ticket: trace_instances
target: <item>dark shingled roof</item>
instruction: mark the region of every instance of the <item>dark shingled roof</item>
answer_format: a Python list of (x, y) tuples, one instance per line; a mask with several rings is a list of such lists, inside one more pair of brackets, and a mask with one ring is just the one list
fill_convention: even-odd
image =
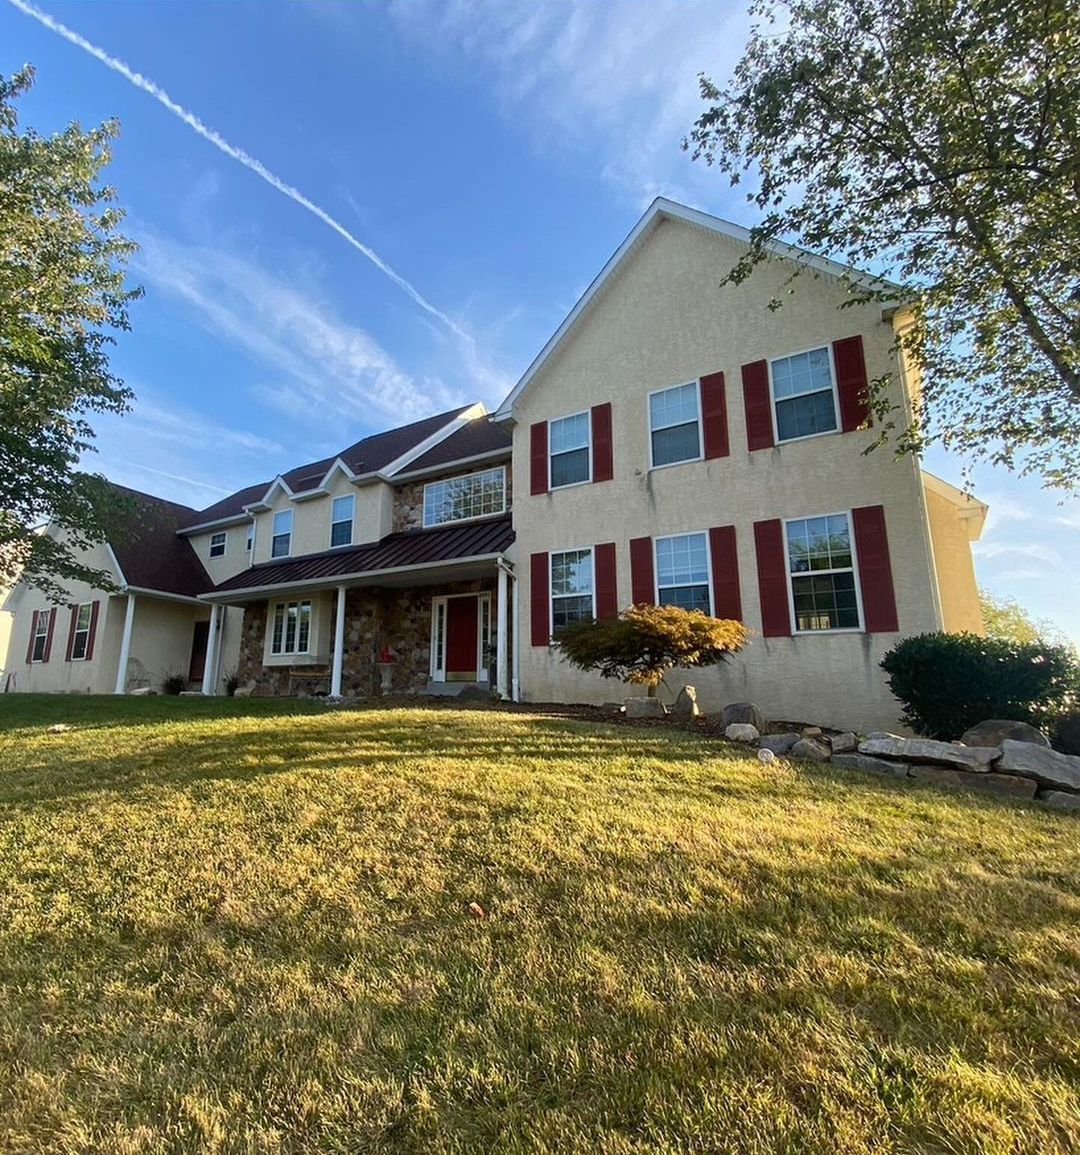
[(346, 575), (356, 575), (406, 567), (504, 553), (515, 540), (510, 517), (507, 515), (455, 525), (394, 533), (377, 542), (346, 549), (336, 549), (292, 559), (283, 559), (252, 566), (215, 587), (217, 593), (298, 582), (315, 581)]
[(512, 434), (502, 425), (498, 425), (483, 417), (472, 421), (407, 465), (402, 472), (406, 474), (451, 463), (476, 456), (502, 450), (509, 456), (512, 443)]
[(195, 512), (188, 507), (117, 485), (115, 489), (132, 507), (118, 517), (115, 531), (110, 533), (109, 540), (126, 582), (130, 586), (189, 596), (195, 596), (211, 589), (213, 584), (188, 540), (177, 535), (179, 526), (189, 523)]

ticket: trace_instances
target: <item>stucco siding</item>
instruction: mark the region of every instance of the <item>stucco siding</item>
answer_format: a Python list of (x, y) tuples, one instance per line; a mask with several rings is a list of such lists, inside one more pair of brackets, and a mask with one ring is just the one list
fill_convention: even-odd
[(955, 504), (943, 496), (928, 489), (925, 495), (942, 608), (943, 628), (950, 632), (969, 632), (981, 635), (985, 632), (970, 542), (969, 521)]

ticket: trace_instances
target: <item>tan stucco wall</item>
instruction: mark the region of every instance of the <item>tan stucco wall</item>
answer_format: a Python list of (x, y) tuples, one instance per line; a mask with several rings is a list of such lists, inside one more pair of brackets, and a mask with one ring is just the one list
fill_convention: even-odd
[[(718, 280), (739, 254), (734, 243), (686, 224), (664, 221), (642, 244), (539, 373), (514, 407), (515, 560), (521, 588), (521, 689), (527, 700), (605, 700), (629, 693), (619, 684), (575, 672), (546, 648), (529, 646), (529, 554), (615, 541), (620, 605), (630, 603), (630, 538), (735, 525), (745, 621), (761, 632), (753, 524), (759, 520), (808, 516), (876, 504), (884, 506), (901, 634), (837, 634), (754, 640), (748, 649), (719, 670), (695, 671), (680, 680), (695, 683), (706, 709), (749, 698), (774, 718), (865, 728), (898, 725), (899, 707), (890, 695), (877, 662), (899, 636), (939, 628), (929, 547), (916, 463), (881, 450), (863, 457), (874, 433), (833, 434), (750, 453), (747, 448), (740, 366), (757, 359), (783, 356), (861, 333), (870, 377), (896, 371), (892, 330), (878, 306), (836, 310), (842, 295), (834, 282), (803, 275), (778, 313), (765, 307), (771, 295), (784, 296), (785, 269), (762, 267), (743, 286), (718, 288)], [(649, 471), (647, 392), (720, 370), (725, 372), (731, 456)], [(531, 497), (529, 490), (529, 427), (533, 421), (556, 418), (604, 401), (613, 402), (614, 480)], [(903, 401), (899, 383), (894, 380), (895, 401)]]
[[(251, 524), (245, 523), (189, 535), (189, 541), (200, 562), (215, 585), (248, 568), (251, 563), (251, 556), (245, 546)], [(210, 542), (215, 533), (226, 533), (226, 551), (224, 556), (213, 558), (209, 556)]]
[(943, 628), (950, 632), (970, 632), (982, 635), (985, 631), (982, 617), (969, 533), (969, 520), (954, 502), (928, 488), (925, 493), (943, 616)]

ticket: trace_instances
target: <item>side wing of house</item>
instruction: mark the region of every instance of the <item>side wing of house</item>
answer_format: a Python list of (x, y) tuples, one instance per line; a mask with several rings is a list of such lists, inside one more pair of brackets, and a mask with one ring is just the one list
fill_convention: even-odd
[(969, 632), (981, 635), (985, 632), (971, 548), (971, 544), (980, 537), (989, 510), (985, 504), (933, 475), (923, 471), (922, 478), (944, 629), (950, 632)]

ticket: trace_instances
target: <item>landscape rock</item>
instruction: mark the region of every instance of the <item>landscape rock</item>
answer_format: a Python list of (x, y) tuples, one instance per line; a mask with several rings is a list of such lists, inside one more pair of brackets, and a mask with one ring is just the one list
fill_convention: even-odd
[(800, 735), (794, 732), (761, 736), (759, 744), (760, 748), (767, 749), (778, 755), (787, 755), (800, 739)]
[(907, 776), (909, 766), (904, 762), (891, 761), (862, 754), (841, 752), (833, 755), (830, 764), (845, 769), (857, 770), (902, 778)]
[(831, 754), (831, 749), (826, 741), (815, 737), (803, 737), (792, 748), (790, 752), (792, 757), (819, 762), (829, 761)]
[(606, 713), (612, 714), (614, 715), (621, 714), (625, 711), (625, 707), (622, 703), (614, 702), (606, 702), (602, 704), (601, 709)]
[(857, 750), (858, 740), (856, 734), (852, 732), (843, 732), (843, 733), (832, 735), (829, 739), (830, 745), (833, 753), (845, 753)]
[(156, 691), (151, 686), (146, 686), (142, 687), (138, 687), (129, 691), (129, 696), (147, 696), (156, 695)]
[[(907, 739), (892, 735), (872, 735), (858, 745), (859, 752), (879, 757), (892, 758), (913, 763), (941, 763), (961, 769), (982, 773), (987, 772), (991, 762), (999, 756), (999, 750), (995, 747), (964, 746), (923, 738)], [(1039, 748), (1031, 746), (1035, 751)]]
[(658, 697), (635, 697), (626, 699), (625, 704), (625, 710), (627, 719), (663, 717), (665, 712), (663, 704)]
[(234, 697), (239, 698), (248, 698), (252, 696), (256, 688), (256, 684), (255, 680), (251, 680), (246, 685), (238, 687), (234, 692)]
[(680, 717), (697, 717), (700, 712), (697, 700), (697, 695), (695, 686), (686, 685), (680, 690), (671, 708), (671, 714)]
[(1080, 811), (1080, 795), (1061, 791), (1048, 790), (1040, 793), (1038, 797), (1040, 801), (1053, 808), (1065, 810)]
[(488, 687), (477, 685), (465, 685), (457, 696), (458, 700), (462, 702), (480, 702), (489, 703), (498, 699), (497, 692)]
[(1024, 722), (1008, 720), (994, 719), (982, 722), (965, 732), (958, 741), (967, 746), (1000, 746), (1002, 741), (1007, 739), (1030, 743), (1041, 747), (1050, 748), (1050, 742), (1046, 735), (1036, 728)]
[(911, 778), (941, 786), (952, 787), (1024, 799), (1034, 799), (1037, 784), (1033, 779), (993, 772), (974, 774), (967, 771), (927, 765), (912, 765), (909, 771)]
[(721, 723), (725, 728), (729, 725), (734, 723), (749, 724), (755, 726), (760, 732), (764, 732), (768, 725), (767, 720), (758, 707), (752, 703), (744, 702), (726, 705), (721, 714)]
[(1006, 739), (1001, 743), (1001, 757), (995, 768), (1000, 771), (1014, 772), (1034, 779), (1041, 785), (1056, 789), (1080, 792), (1080, 756), (1066, 755), (1025, 742)]
[(803, 738), (811, 738), (820, 737), (823, 733), (821, 727), (813, 726), (805, 727), (801, 732)]
[(725, 736), (728, 740), (742, 742), (757, 742), (760, 737), (760, 733), (757, 727), (751, 724), (735, 722), (727, 725), (724, 732)]

